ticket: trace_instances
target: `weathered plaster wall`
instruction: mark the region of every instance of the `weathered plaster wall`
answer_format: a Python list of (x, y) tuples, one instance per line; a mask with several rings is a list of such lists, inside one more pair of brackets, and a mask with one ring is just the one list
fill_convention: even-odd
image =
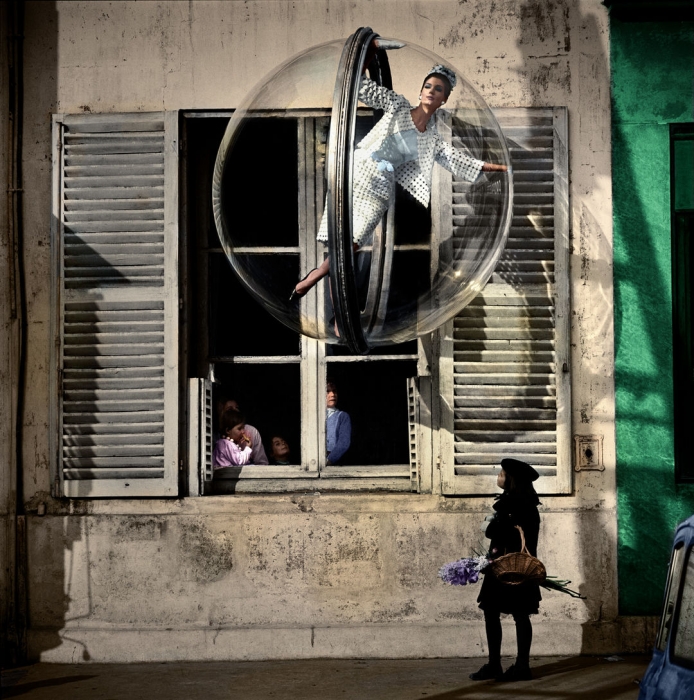
[[(362, 24), (429, 48), (461, 67), (491, 106), (569, 106), (572, 221), (572, 371), (574, 433), (605, 435), (605, 471), (576, 473), (574, 495), (544, 498), (541, 555), (550, 570), (568, 577), (590, 597), (586, 603), (547, 593), (537, 624), (536, 653), (619, 650), (621, 644), (616, 623), (616, 542), (613, 398), (609, 92), (606, 12), (597, 0), (424, 1), (320, 2), (27, 2), (26, 216), (31, 390), (26, 401), (24, 490), (29, 514), (31, 654), (53, 660), (112, 660), (170, 658), (251, 658), (305, 656), (434, 656), (484, 653), (484, 632), (473, 589), (451, 590), (434, 577), (439, 564), (465, 552), (477, 541), (480, 522), (492, 499), (446, 499), (430, 495), (229, 496), (175, 501), (109, 501), (61, 503), (51, 500), (47, 442), (49, 317), (50, 112), (232, 108), (258, 77), (301, 48), (347, 35)], [(35, 515), (40, 502), (48, 505), (46, 517)]]
[[(397, 495), (368, 496), (305, 495), (287, 496), (192, 499), (177, 504), (175, 515), (166, 503), (95, 503), (80, 513), (55, 512), (31, 521), (29, 568), (42, 573), (32, 581), (32, 650), (46, 660), (137, 660), (335, 656), (427, 657), (484, 654), (486, 650), (483, 622), (475, 604), (477, 588), (451, 589), (436, 581), (438, 566), (477, 545), (484, 503)], [(590, 603), (547, 593), (536, 623), (535, 653), (554, 654), (590, 650), (606, 651), (619, 647), (616, 626), (601, 623), (615, 617), (613, 603), (600, 597), (612, 585), (613, 513), (609, 510), (578, 511), (567, 501), (565, 510), (555, 507), (543, 518), (542, 556), (550, 571), (561, 571), (591, 597)], [(508, 653), (512, 653), (515, 635), (509, 634)]]
[(615, 375), (617, 390), (617, 435), (618, 457), (620, 611), (632, 615), (657, 614), (660, 610), (672, 537), (676, 524), (694, 512), (694, 485), (675, 485), (673, 430), (672, 308), (669, 123), (694, 121), (694, 23), (648, 23), (611, 21), (613, 102), (614, 222), (615, 254)]

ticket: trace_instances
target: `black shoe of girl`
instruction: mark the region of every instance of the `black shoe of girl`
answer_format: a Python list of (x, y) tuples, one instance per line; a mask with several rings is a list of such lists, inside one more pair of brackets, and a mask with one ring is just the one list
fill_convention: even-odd
[(515, 664), (507, 669), (499, 680), (504, 682), (528, 681), (533, 679), (532, 673), (529, 667), (525, 666), (519, 666)]
[(500, 681), (504, 675), (503, 669), (500, 664), (497, 665), (486, 663), (477, 671), (470, 674), (469, 678), (474, 681), (495, 680)]

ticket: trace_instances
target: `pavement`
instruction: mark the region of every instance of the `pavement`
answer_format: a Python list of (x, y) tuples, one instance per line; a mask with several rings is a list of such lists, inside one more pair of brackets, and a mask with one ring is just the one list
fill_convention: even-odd
[[(473, 682), (467, 676), (484, 662), (480, 659), (366, 660), (312, 660), (103, 664), (40, 664), (2, 671), (2, 699), (21, 698), (25, 700), (152, 700), (159, 697), (168, 700), (216, 700), (220, 699), (267, 700), (415, 700), (485, 700), (491, 698), (505, 698), (543, 700), (572, 700), (579, 697), (594, 700), (637, 700), (638, 680), (644, 675), (649, 656), (578, 657), (542, 657), (530, 659), (535, 680), (515, 683)], [(512, 661), (504, 660), (504, 668)]]

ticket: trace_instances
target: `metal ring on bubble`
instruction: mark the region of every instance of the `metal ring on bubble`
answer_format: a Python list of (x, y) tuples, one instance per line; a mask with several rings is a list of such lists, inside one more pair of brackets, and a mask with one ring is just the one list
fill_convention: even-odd
[[(352, 210), (353, 145), (355, 132), (359, 82), (367, 50), (372, 40), (378, 36), (368, 26), (359, 29), (348, 38), (341, 56), (336, 79), (328, 143), (327, 184), (328, 248), (329, 252), (333, 305), (338, 330), (352, 353), (362, 354), (369, 350), (362, 327), (357, 289), (354, 277), (354, 253), (353, 249)], [(382, 235), (379, 240), (385, 241)]]

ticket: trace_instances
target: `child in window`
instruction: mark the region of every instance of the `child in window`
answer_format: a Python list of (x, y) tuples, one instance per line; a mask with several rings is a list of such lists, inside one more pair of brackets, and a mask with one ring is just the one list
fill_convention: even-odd
[(327, 385), (326, 410), (326, 441), (327, 465), (332, 466), (340, 464), (351, 443), (351, 422), (349, 414), (337, 408), (338, 396), (337, 387), (333, 379), (328, 378)]
[[(249, 463), (255, 465), (268, 465), (268, 460), (262, 442), (260, 434), (256, 428), (250, 424), (246, 424), (244, 432), (250, 440), (251, 452), (251, 458)], [(227, 410), (232, 409), (238, 412), (242, 412), (236, 399), (229, 397), (225, 394), (219, 394), (215, 402), (216, 406), (217, 429), (214, 434), (215, 443), (222, 436), (221, 429), (221, 416)]]
[(270, 463), (274, 465), (288, 465), (292, 464), (291, 452), (288, 442), (280, 435), (273, 435), (271, 443)]
[(222, 436), (216, 443), (213, 456), (213, 468), (247, 465), (251, 462), (252, 447), (250, 438), (245, 431), (245, 417), (239, 412), (229, 408), (222, 414), (220, 422), (220, 431)]

